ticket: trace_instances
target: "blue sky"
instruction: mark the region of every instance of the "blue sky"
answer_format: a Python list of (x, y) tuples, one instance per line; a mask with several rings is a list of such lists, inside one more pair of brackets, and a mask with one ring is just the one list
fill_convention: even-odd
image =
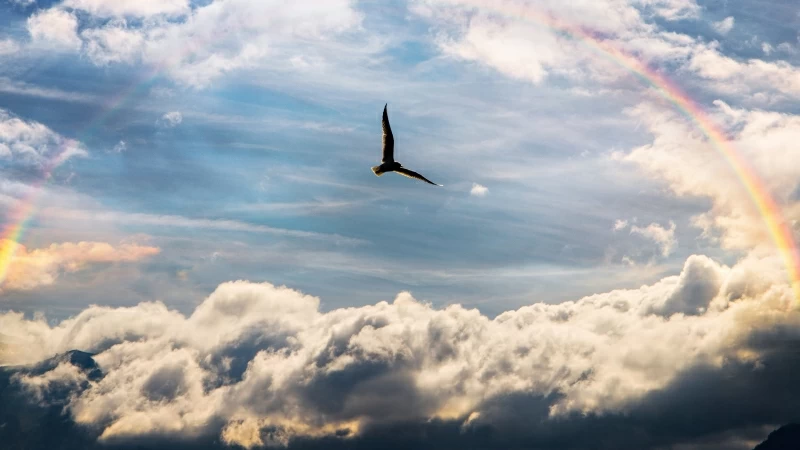
[[(438, 419), (460, 430), (509, 426), (508, 442), (589, 442), (599, 424), (648, 436), (636, 449), (691, 443), (685, 448), (751, 448), (772, 427), (800, 417), (800, 410), (756, 407), (765, 398), (796, 398), (778, 388), (796, 374), (797, 305), (775, 242), (743, 185), (701, 130), (650, 85), (589, 45), (530, 19), (547, 14), (646, 64), (693, 99), (759, 176), (796, 240), (800, 229), (800, 149), (800, 7), (791, 0), (499, 0), (283, 1), (212, 0), (5, 0), (0, 6), (0, 219), (10, 226), (33, 194), (34, 214), (19, 242), (2, 242), (17, 248), (0, 288), (0, 366), (76, 349), (92, 352), (106, 376), (68, 405), (75, 423), (96, 426), (104, 438), (219, 436), (225, 443), (263, 445), (268, 428), (281, 430), (280, 439), (322, 439), (340, 428), (362, 438), (372, 426)], [(381, 157), (381, 112), (387, 103), (399, 161), (445, 187), (436, 187), (393, 174), (376, 177), (370, 169)], [(508, 419), (527, 416), (565, 419), (564, 428), (541, 431)], [(179, 388), (160, 404), (146, 387), (174, 379)], [(713, 420), (683, 423), (693, 405), (706, 405)], [(60, 154), (63, 161), (42, 188), (43, 169)], [(376, 413), (389, 398), (398, 409), (391, 419)], [(37, 389), (48, 384), (32, 376), (24, 381)], [(719, 442), (720, 447), (702, 447), (695, 439)], [(79, 376), (65, 369), (47, 378)]]
[[(277, 50), (244, 67), (216, 76), (200, 85), (192, 83), (188, 61), (170, 61), (171, 54), (108, 62), (92, 53), (88, 31), (110, 29), (142, 30), (141, 17), (108, 18), (75, 8), (80, 49), (59, 47), (57, 39), (32, 38), (28, 21), (48, 5), (14, 2), (3, 4), (4, 37), (20, 49), (4, 56), (0, 101), (10, 113), (82, 143), (90, 154), (60, 167), (43, 203), (56, 207), (66, 196), (85, 217), (101, 211), (115, 217), (107, 221), (48, 219), (43, 212), (24, 236), (23, 244), (35, 248), (62, 241), (94, 240), (99, 231), (108, 242), (143, 234), (163, 252), (140, 264), (135, 273), (108, 278), (102, 268), (90, 268), (103, 287), (87, 286), (69, 273), (48, 290), (6, 293), (4, 303), (15, 309), (76, 310), (91, 302), (125, 304), (159, 297), (181, 309), (193, 305), (221, 281), (238, 278), (288, 284), (324, 298), (325, 308), (372, 303), (406, 289), (435, 304), (463, 303), (493, 314), (536, 301), (557, 302), (620, 287), (635, 287), (679, 271), (687, 255), (701, 251), (724, 259), (727, 255), (701, 239), (688, 220), (708, 207), (702, 198), (675, 198), (660, 182), (608, 156), (648, 143), (653, 137), (624, 109), (639, 103), (646, 88), (632, 76), (621, 74), (607, 94), (585, 94), (603, 87), (590, 78), (570, 79), (557, 66), (544, 80), (519, 79), (489, 65), (460, 58), (442, 49), (441, 35), (454, 27), (414, 13), (404, 2), (355, 3), (348, 9), (358, 23), (317, 43), (304, 36), (258, 36), (279, 42)], [(675, 21), (642, 14), (642, 23), (708, 43), (721, 40), (719, 54), (739, 58), (766, 55), (747, 41), (787, 46), (782, 59), (793, 56), (792, 24), (776, 28), (746, 5), (708, 3), (697, 16)], [(446, 186), (438, 191), (394, 175), (377, 179), (368, 169), (380, 156), (380, 110), (388, 102), (400, 160)], [(676, 245), (667, 257), (646, 237), (613, 231), (614, 221), (635, 219), (643, 226), (654, 223), (667, 229), (674, 220)], [(236, 51), (245, 44), (237, 41), (209, 43), (213, 36), (173, 44), (179, 54)], [(707, 107), (710, 99), (738, 97), (706, 91), (695, 78), (679, 72), (671, 75)], [(202, 219), (281, 229), (278, 233), (229, 230), (193, 225)], [(708, 22), (737, 12), (734, 28), (725, 36), (715, 35)], [(179, 216), (185, 225), (169, 226), (157, 216)], [(123, 50), (110, 48), (104, 59), (124, 58)], [(488, 188), (484, 196), (470, 195), (475, 183)], [(173, 124), (162, 118), (170, 112), (181, 120)], [(154, 220), (128, 220), (129, 215), (143, 215)], [(517, 22), (539, 34), (542, 27)], [(293, 232), (315, 233), (315, 237), (291, 236)], [(621, 262), (627, 254), (636, 265)], [(115, 299), (106, 298), (112, 285)]]

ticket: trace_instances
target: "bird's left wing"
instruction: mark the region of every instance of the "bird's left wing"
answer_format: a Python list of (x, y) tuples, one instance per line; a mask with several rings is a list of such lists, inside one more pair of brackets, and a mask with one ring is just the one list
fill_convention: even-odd
[(395, 170), (397, 173), (407, 177), (417, 179), (428, 183), (433, 185), (442, 186), (429, 180), (420, 174), (416, 172), (410, 170), (403, 167)]
[(394, 141), (392, 131), (389, 122), (387, 111), (388, 103), (384, 109), (382, 119), (382, 125), (383, 135), (382, 142), (383, 146), (382, 151), (382, 163), (393, 162), (394, 160), (393, 156), (394, 150)]

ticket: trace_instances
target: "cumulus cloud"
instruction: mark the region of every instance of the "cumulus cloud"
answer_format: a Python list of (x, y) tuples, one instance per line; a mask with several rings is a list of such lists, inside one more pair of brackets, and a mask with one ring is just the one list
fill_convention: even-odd
[[(432, 419), (455, 422), (459, 427), (478, 431), (483, 426), (509, 427), (516, 433), (531, 433), (531, 422), (555, 429), (576, 417), (619, 417), (644, 408), (644, 416), (660, 424), (662, 418), (685, 415), (687, 407), (697, 407), (692, 388), (678, 389), (689, 373), (709, 373), (723, 379), (727, 368), (755, 363), (770, 356), (753, 337), (773, 334), (775, 329), (793, 330), (800, 321), (798, 313), (788, 308), (793, 299), (777, 261), (746, 260), (731, 269), (702, 256), (691, 256), (680, 274), (634, 290), (619, 290), (557, 305), (538, 303), (491, 318), (456, 304), (438, 310), (403, 292), (391, 302), (322, 312), (319, 299), (284, 287), (240, 281), (222, 284), (187, 317), (157, 302), (124, 308), (92, 307), (56, 325), (14, 313), (0, 314), (0, 327), (30, 359), (41, 358), (77, 347), (92, 352), (105, 376), (74, 397), (67, 408), (76, 422), (99, 428), (102, 441), (163, 437), (187, 439), (210, 436), (247, 447), (290, 443), (296, 439), (344, 436), (354, 439), (380, 427)], [(662, 393), (674, 391), (670, 398), (693, 399), (686, 404), (647, 414), (647, 403)], [(30, 386), (46, 386), (56, 374), (45, 380), (28, 379)], [(62, 370), (66, 380), (78, 379), (74, 372)]]
[(85, 51), (90, 60), (99, 65), (107, 65), (113, 63), (127, 62), (136, 59), (144, 49), (146, 38), (144, 34), (137, 30), (128, 27), (125, 19), (116, 19), (108, 22), (105, 26), (98, 28), (90, 28), (83, 31), (80, 36), (86, 41)]
[(470, 195), (479, 197), (483, 197), (486, 196), (489, 190), (488, 188), (484, 186), (477, 183), (473, 183), (473, 185), (470, 191)]
[(142, 246), (134, 244), (124, 244), (115, 247), (107, 243), (99, 242), (86, 242), (53, 244), (48, 247), (31, 250), (22, 245), (10, 240), (2, 240), (0, 244), (0, 249), (7, 251), (12, 255), (5, 278), (0, 286), (0, 292), (12, 290), (29, 290), (40, 286), (53, 284), (62, 273), (72, 273), (83, 269), (93, 264), (137, 261), (158, 254), (161, 250), (156, 247)]
[(41, 165), (45, 163), (57, 164), (75, 156), (88, 156), (82, 144), (70, 139), (65, 138), (39, 123), (26, 121), (0, 108), (0, 158), (12, 158), (16, 161), (26, 164)]
[(173, 111), (164, 114), (157, 122), (157, 126), (158, 125), (165, 128), (173, 128), (177, 126), (182, 123), (183, 118), (182, 114), (178, 111)]
[(730, 16), (721, 21), (713, 23), (712, 25), (715, 31), (722, 35), (726, 35), (733, 29), (735, 21), (734, 17)]
[(625, 229), (628, 227), (629, 223), (627, 220), (619, 219), (615, 221), (613, 228), (614, 231), (620, 231)]
[(687, 63), (686, 67), (701, 77), (712, 82), (711, 87), (721, 92), (732, 94), (756, 94), (756, 100), (760, 100), (764, 103), (770, 103), (783, 97), (797, 98), (800, 94), (800, 69), (785, 61), (768, 62), (758, 59), (751, 59), (744, 61), (737, 60), (720, 53), (717, 44), (704, 44), (696, 47)]
[(62, 49), (72, 50), (76, 50), (80, 48), (82, 43), (77, 33), (78, 25), (77, 17), (72, 13), (56, 8), (50, 8), (36, 13), (28, 19), (27, 27), (32, 39), (35, 43), (39, 43)]
[(672, 221), (670, 221), (670, 228), (666, 228), (656, 223), (652, 223), (646, 227), (632, 226), (630, 230), (631, 234), (638, 234), (654, 241), (659, 246), (662, 256), (667, 257), (672, 253), (677, 243), (675, 235), (676, 224)]
[[(717, 236), (724, 248), (746, 251), (763, 251), (774, 254), (776, 248), (762, 215), (745, 188), (741, 179), (732, 171), (725, 158), (720, 155), (709, 142), (693, 131), (693, 127), (675, 114), (647, 104), (642, 104), (629, 111), (647, 127), (654, 137), (653, 143), (635, 149), (627, 154), (616, 156), (622, 160), (635, 163), (649, 175), (664, 181), (674, 193), (680, 196), (694, 196), (711, 199), (712, 206), (710, 210), (695, 217), (693, 223), (704, 231), (707, 236)], [(760, 110), (735, 109), (718, 100), (714, 120), (729, 130), (730, 146), (761, 178), (763, 185), (759, 194), (773, 197), (788, 223), (800, 219), (800, 205), (795, 195), (800, 168), (791, 162), (798, 160), (800, 150), (792, 143), (800, 138), (800, 116)]]

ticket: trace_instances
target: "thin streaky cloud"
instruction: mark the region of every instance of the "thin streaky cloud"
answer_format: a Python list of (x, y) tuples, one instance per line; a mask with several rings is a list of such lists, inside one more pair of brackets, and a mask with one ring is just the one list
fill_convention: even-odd
[(340, 244), (356, 245), (365, 244), (364, 240), (346, 237), (341, 235), (302, 231), (267, 226), (226, 219), (202, 219), (192, 218), (176, 215), (158, 215), (143, 213), (130, 213), (110, 211), (101, 211), (69, 209), (51, 207), (43, 210), (42, 214), (49, 218), (65, 220), (88, 220), (126, 224), (187, 228), (195, 228), (225, 231), (237, 231), (251, 233), (264, 233), (297, 238), (305, 238), (330, 240)]

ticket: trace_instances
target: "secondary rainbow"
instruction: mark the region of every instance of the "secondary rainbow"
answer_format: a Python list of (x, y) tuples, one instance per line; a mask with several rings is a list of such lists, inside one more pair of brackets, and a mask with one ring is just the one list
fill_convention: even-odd
[(506, 5), (473, 0), (463, 0), (466, 4), (513, 19), (533, 22), (573, 38), (635, 75), (640, 79), (654, 88), (657, 93), (672, 104), (704, 133), (718, 154), (722, 156), (748, 193), (769, 230), (772, 239), (779, 251), (786, 267), (789, 280), (794, 294), (795, 306), (800, 302), (800, 257), (792, 230), (785, 219), (779, 206), (757, 173), (727, 139), (723, 130), (711, 120), (699, 105), (673, 83), (637, 58), (612, 45), (585, 28), (570, 25), (549, 14), (544, 14), (530, 7), (514, 5)]

